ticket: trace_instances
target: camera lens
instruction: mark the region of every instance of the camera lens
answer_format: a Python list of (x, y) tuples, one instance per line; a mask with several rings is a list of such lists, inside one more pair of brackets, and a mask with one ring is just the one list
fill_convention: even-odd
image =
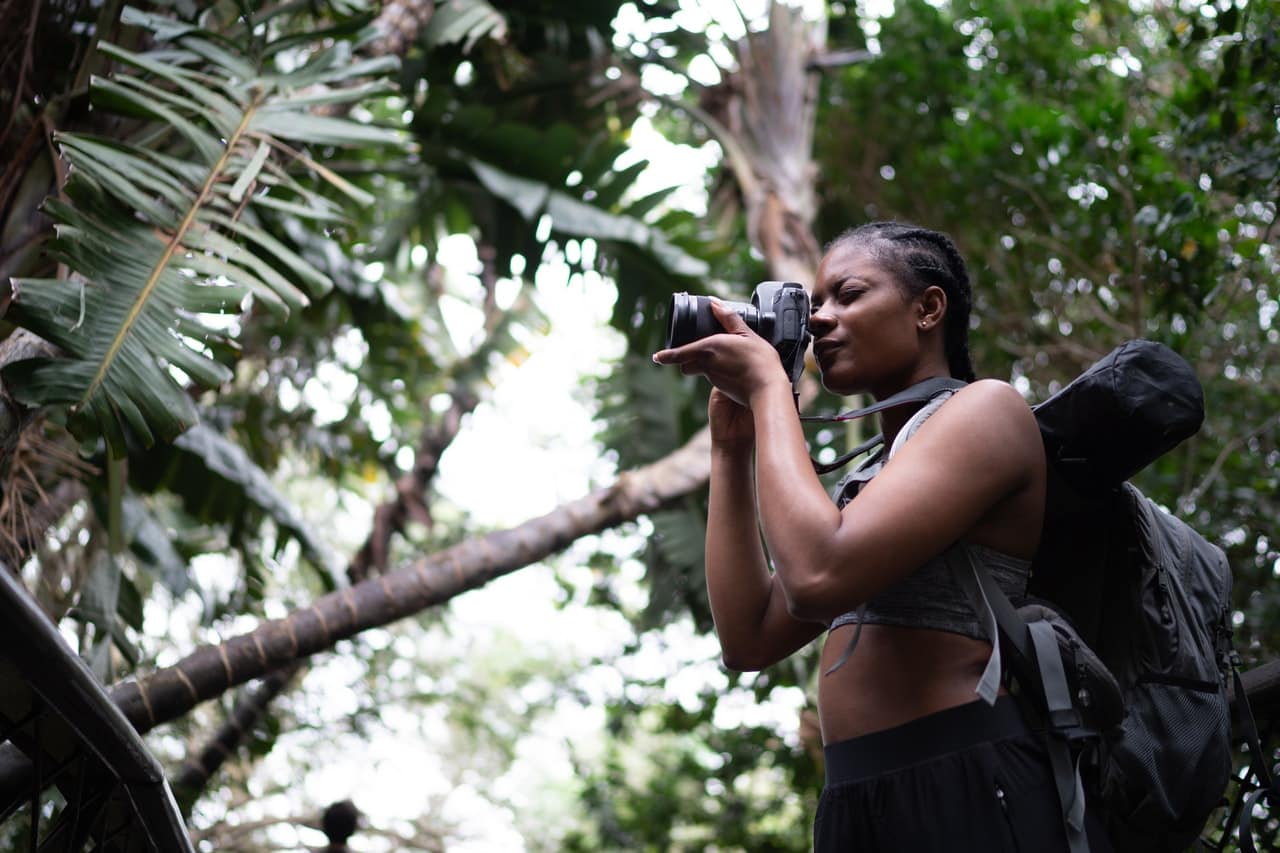
[[(725, 331), (712, 312), (710, 297), (692, 295), (686, 292), (673, 293), (670, 306), (667, 348), (673, 348)], [(742, 316), (748, 327), (758, 331), (759, 313), (754, 305), (732, 302), (721, 303)]]
[(695, 296), (685, 292), (673, 293), (669, 315), (668, 348), (678, 347), (722, 330), (711, 311), (709, 298), (701, 296)]

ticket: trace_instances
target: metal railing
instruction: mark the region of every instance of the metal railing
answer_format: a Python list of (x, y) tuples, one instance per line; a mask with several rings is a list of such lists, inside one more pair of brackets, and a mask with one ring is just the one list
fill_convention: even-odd
[[(1259, 781), (1252, 772), (1251, 758), (1243, 732), (1249, 727), (1243, 718), (1244, 710), (1236, 700), (1234, 689), (1232, 695), (1232, 709), (1238, 748), (1236, 768), (1224, 796), (1224, 805), (1209, 822), (1201, 840), (1205, 850), (1232, 851), (1241, 849), (1241, 820), (1248, 796), (1259, 788)], [(1241, 679), (1253, 724), (1256, 728), (1263, 758), (1274, 769), (1280, 747), (1280, 660), (1272, 660), (1241, 674)], [(1280, 851), (1280, 810), (1271, 806), (1278, 805), (1263, 800), (1254, 804), (1247, 828), (1257, 851)]]
[(160, 765), (87, 668), (8, 570), (0, 567), (0, 847), (33, 853), (193, 853), (193, 848)]

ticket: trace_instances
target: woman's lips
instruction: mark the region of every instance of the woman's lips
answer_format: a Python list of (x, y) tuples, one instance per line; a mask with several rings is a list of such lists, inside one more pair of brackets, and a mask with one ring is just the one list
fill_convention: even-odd
[(838, 352), (842, 348), (838, 342), (827, 340), (819, 340), (814, 343), (813, 348), (814, 358), (820, 365), (831, 360)]

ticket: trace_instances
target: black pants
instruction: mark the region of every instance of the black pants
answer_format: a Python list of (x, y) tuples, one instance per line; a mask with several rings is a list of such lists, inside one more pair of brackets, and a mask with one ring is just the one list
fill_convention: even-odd
[[(976, 851), (1020, 851), (1024, 853), (1055, 853), (1067, 850), (1065, 827), (1042, 735), (1028, 729), (1013, 698), (1001, 697), (993, 708), (980, 701), (939, 712), (891, 729), (825, 747), (826, 783), (819, 805), (813, 834), (817, 852), (858, 851), (897, 853)], [(1091, 853), (1110, 851), (1095, 810), (1087, 809), (1086, 818)]]

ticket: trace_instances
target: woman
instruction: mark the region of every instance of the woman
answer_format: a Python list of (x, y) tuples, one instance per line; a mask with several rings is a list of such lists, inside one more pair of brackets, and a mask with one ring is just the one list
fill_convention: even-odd
[(981, 617), (973, 612), (942, 555), (961, 541), (975, 560), (983, 560), (1008, 594), (1022, 596), (1042, 525), (1046, 471), (1040, 434), (1028, 405), (1010, 385), (995, 380), (974, 381), (966, 343), (971, 295), (964, 262), (951, 241), (940, 233), (904, 224), (875, 223), (845, 232), (827, 248), (812, 293), (813, 350), (825, 387), (840, 395), (867, 393), (879, 401), (931, 377), (954, 377), (971, 383), (940, 396), (910, 428), (909, 441), (894, 441), (921, 404), (881, 412), (885, 450), (860, 469), (854, 497), (835, 506), (812, 468), (788, 379), (772, 346), (751, 331), (737, 314), (717, 304), (713, 311), (726, 332), (655, 354), (654, 361), (707, 377), (714, 386), (709, 403), (712, 455), (706, 561), (709, 596), (726, 666), (740, 670), (767, 668), (825, 632), (818, 703), (828, 774), (814, 830), (818, 850), (1066, 850), (1066, 835), (1044, 747), (1002, 689), (993, 706), (975, 698), (975, 688), (993, 651)]

